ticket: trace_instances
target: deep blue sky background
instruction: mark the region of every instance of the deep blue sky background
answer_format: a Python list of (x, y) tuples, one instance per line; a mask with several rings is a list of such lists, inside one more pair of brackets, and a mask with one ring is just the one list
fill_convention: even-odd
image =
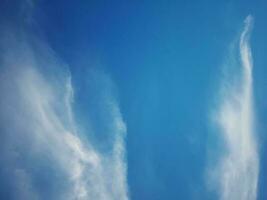
[[(34, 12), (35, 23), (31, 28), (43, 37), (61, 58), (68, 64), (73, 76), (74, 83), (79, 87), (81, 83), (79, 77), (89, 69), (101, 70), (110, 75), (116, 86), (121, 106), (121, 111), (128, 128), (127, 142), (128, 180), (131, 199), (137, 200), (188, 199), (215, 199), (214, 194), (206, 188), (206, 175), (208, 152), (212, 151), (210, 142), (215, 134), (211, 131), (209, 118), (210, 112), (219, 83), (222, 64), (231, 43), (237, 36), (243, 24), (243, 20), (249, 13), (255, 17), (255, 25), (252, 35), (251, 43), (254, 62), (255, 100), (258, 113), (258, 128), (261, 156), (261, 166), (259, 199), (267, 199), (267, 194), (265, 190), (266, 182), (267, 155), (266, 151), (267, 109), (267, 36), (267, 1), (167, 1), (92, 1), (84, 1), (42, 0), (37, 3)], [(15, 12), (3, 12), (1, 16), (9, 16), (16, 15), (15, 9), (10, 9)]]

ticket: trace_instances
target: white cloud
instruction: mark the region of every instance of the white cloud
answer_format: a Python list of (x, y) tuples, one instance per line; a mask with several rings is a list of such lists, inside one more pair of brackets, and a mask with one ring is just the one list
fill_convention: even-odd
[[(245, 26), (241, 34), (239, 46), (240, 60), (229, 61), (230, 67), (238, 67), (237, 74), (226, 74), (226, 77), (222, 84), (221, 91), (220, 102), (216, 114), (216, 121), (217, 121), (225, 143), (225, 147), (224, 152), (219, 160), (215, 170), (217, 185), (218, 183), (219, 195), (222, 200), (257, 200), (257, 190), (259, 167), (259, 158), (257, 150), (256, 135), (254, 125), (253, 89), (252, 72), (253, 66), (251, 52), (249, 42), (249, 38), (253, 23), (253, 18), (249, 15), (245, 21)], [(240, 61), (240, 66), (235, 66)]]
[[(22, 39), (18, 39), (13, 35), (9, 40), (12, 44), (5, 40), (6, 52), (1, 55), (1, 62), (0, 89), (1, 94), (0, 107), (0, 120), (3, 148), (1, 159), (5, 161), (0, 167), (0, 171), (9, 168), (11, 174), (6, 173), (6, 178), (12, 179), (11, 183), (18, 193), (14, 199), (28, 199), (29, 195), (37, 199), (73, 199), (128, 200), (127, 187), (124, 139), (126, 132), (126, 127), (124, 123), (117, 103), (114, 97), (109, 94), (108, 100), (110, 105), (105, 111), (110, 118), (108, 122), (112, 128), (110, 135), (115, 138), (108, 153), (104, 154), (97, 150), (88, 137), (87, 133), (82, 133), (78, 130), (72, 108), (75, 92), (71, 82), (71, 75), (66, 73), (62, 65), (54, 55), (53, 51), (42, 42), (32, 41), (38, 45), (32, 46)], [(49, 181), (45, 181), (47, 176), (49, 177)], [(10, 188), (10, 193), (15, 192)]]

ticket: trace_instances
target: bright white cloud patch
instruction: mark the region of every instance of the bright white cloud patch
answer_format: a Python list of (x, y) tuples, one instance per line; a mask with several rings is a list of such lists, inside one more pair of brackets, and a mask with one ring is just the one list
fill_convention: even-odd
[(71, 77), (55, 57), (51, 49), (39, 41), (30, 41), (35, 45), (30, 45), (26, 40), (10, 35), (3, 38), (1, 47), (6, 49), (1, 55), (0, 92), (1, 92), (0, 105), (1, 149), (1, 161), (0, 172), (5, 175), (7, 196), (13, 199), (82, 199), (115, 200), (127, 200), (126, 164), (124, 160), (124, 137), (126, 133), (126, 127), (122, 119), (118, 105), (114, 97), (110, 95), (101, 100), (110, 106), (102, 105), (109, 118), (104, 122), (109, 123), (113, 143), (107, 153), (100, 152), (90, 140), (89, 133), (81, 133), (76, 123), (72, 105), (75, 91), (71, 82)]
[(216, 113), (216, 119), (220, 128), (225, 144), (224, 152), (215, 171), (219, 188), (219, 195), (222, 200), (256, 200), (257, 196), (257, 189), (259, 166), (259, 161), (255, 136), (253, 98), (253, 87), (252, 74), (253, 66), (251, 52), (249, 42), (249, 38), (253, 23), (253, 18), (249, 15), (245, 21), (245, 26), (240, 37), (239, 47), (240, 57), (231, 60), (228, 67), (233, 67), (238, 68), (236, 74), (226, 74), (225, 80), (223, 81), (220, 99), (219, 107)]

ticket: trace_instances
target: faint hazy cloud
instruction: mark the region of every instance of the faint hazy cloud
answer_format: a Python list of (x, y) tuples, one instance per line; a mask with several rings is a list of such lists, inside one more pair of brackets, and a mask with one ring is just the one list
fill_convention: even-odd
[(105, 102), (103, 110), (109, 117), (105, 122), (110, 124), (110, 137), (114, 138), (111, 146), (105, 154), (97, 150), (87, 133), (81, 132), (76, 122), (72, 104), (75, 103), (75, 91), (71, 79), (71, 75), (64, 65), (47, 44), (27, 35), (27, 40), (21, 35), (19, 39), (16, 34), (10, 34), (6, 32), (1, 39), (1, 48), (6, 49), (1, 55), (0, 91), (1, 95), (0, 104), (1, 152), (1, 159), (0, 172), (4, 174), (9, 186), (7, 193), (14, 199), (75, 199), (124, 200), (128, 199), (124, 138), (126, 133), (126, 126), (123, 121), (117, 101), (112, 95), (112, 91), (101, 101)]
[(256, 134), (254, 124), (253, 88), (252, 72), (253, 68), (253, 64), (249, 42), (249, 38), (253, 24), (253, 20), (252, 16), (248, 16), (245, 20), (245, 25), (240, 37), (239, 44), (239, 56), (234, 55), (230, 55), (233, 59), (227, 62), (228, 68), (235, 68), (229, 70), (235, 73), (226, 73), (223, 81), (222, 82), (219, 100), (219, 104), (215, 116), (215, 121), (216, 121), (225, 144), (222, 155), (218, 160), (217, 166), (212, 169), (213, 178), (218, 186), (219, 195), (221, 200), (235, 200), (239, 199), (246, 200), (257, 200), (257, 190), (259, 167), (259, 158), (257, 150)]

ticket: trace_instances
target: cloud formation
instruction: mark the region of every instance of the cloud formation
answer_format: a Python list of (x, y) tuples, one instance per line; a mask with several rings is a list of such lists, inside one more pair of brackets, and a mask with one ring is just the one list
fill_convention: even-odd
[[(74, 199), (124, 200), (128, 200), (124, 139), (126, 132), (126, 126), (123, 121), (118, 104), (111, 91), (102, 101), (103, 111), (109, 118), (104, 120), (109, 126), (111, 144), (105, 153), (99, 151), (90, 138), (91, 133), (84, 133), (76, 121), (73, 106), (75, 102), (75, 89), (72, 84), (71, 75), (66, 66), (56, 57), (54, 52), (44, 43), (24, 33), (20, 36), (7, 31), (1, 34), (1, 49), (5, 49), (0, 56), (1, 67), (0, 72), (0, 118), (1, 138), (0, 175), (6, 183), (5, 187), (1, 187), (0, 196), (7, 199)], [(100, 141), (104, 146), (106, 141)]]
[(227, 67), (235, 68), (233, 71), (237, 73), (226, 74), (226, 76), (222, 83), (220, 101), (216, 114), (216, 119), (225, 144), (224, 152), (216, 168), (216, 178), (219, 188), (219, 195), (222, 200), (257, 200), (257, 190), (259, 167), (259, 158), (257, 150), (256, 136), (254, 124), (253, 90), (253, 84), (252, 75), (253, 65), (251, 51), (249, 43), (249, 39), (253, 23), (253, 19), (252, 16), (248, 16), (245, 20), (245, 24), (239, 40), (239, 56), (233, 59), (229, 59)]

